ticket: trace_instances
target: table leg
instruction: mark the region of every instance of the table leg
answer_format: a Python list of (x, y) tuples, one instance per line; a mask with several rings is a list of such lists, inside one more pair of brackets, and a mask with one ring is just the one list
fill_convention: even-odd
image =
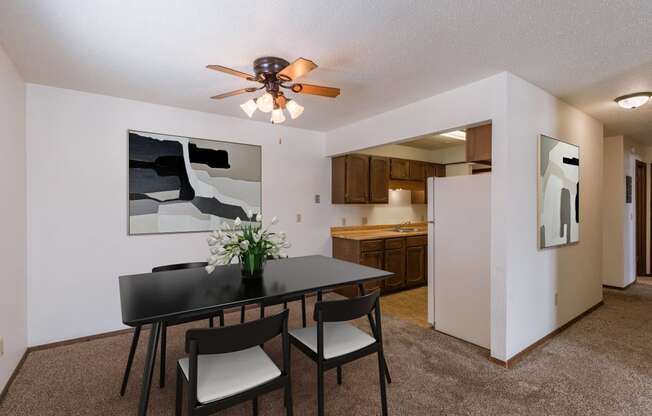
[(139, 416), (146, 416), (152, 379), (155, 365), (156, 351), (158, 345), (161, 327), (161, 322), (153, 322), (151, 330), (145, 363), (144, 374), (138, 413)]

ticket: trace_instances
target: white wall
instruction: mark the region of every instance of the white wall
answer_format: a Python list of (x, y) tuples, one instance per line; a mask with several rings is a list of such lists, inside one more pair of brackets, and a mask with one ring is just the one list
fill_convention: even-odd
[(625, 207), (625, 193), (624, 140), (623, 136), (604, 138), (603, 202), (603, 252), (603, 284), (618, 287), (624, 287), (625, 256), (624, 231)]
[[(27, 163), (29, 167), (27, 180), (28, 224), (28, 312), (29, 345), (36, 345), (122, 328), (118, 292), (118, 275), (145, 272), (155, 265), (204, 259), (208, 253), (204, 233), (143, 236), (127, 236), (127, 129), (133, 129), (211, 139), (227, 140), (263, 145), (263, 213), (269, 217), (279, 216), (279, 230), (286, 231), (292, 245), (289, 255), (330, 254), (329, 216), (330, 210), (330, 164), (324, 156), (324, 135), (320, 133), (98, 95), (29, 84), (27, 88)], [(323, 202), (318, 205), (313, 202), (316, 193), (321, 194)], [(302, 213), (302, 223), (296, 223), (296, 213)]]
[(4, 355), (0, 356), (0, 391), (4, 388), (8, 380), (26, 349), (27, 336), (26, 311), (26, 209), (25, 178), (26, 174), (25, 155), (25, 85), (13, 64), (0, 46), (0, 188), (2, 192), (2, 201), (0, 205), (0, 262), (2, 269), (0, 276), (0, 335), (4, 340)]
[(327, 133), (326, 150), (328, 155), (342, 154), (389, 143), (430, 133), (456, 129), (488, 121), (492, 121), (492, 142), (494, 166), (491, 177), (492, 186), (491, 203), (492, 216), (491, 229), (491, 355), (504, 360), (506, 356), (506, 304), (507, 300), (506, 287), (506, 232), (507, 216), (501, 214), (512, 198), (508, 185), (509, 167), (507, 163), (508, 156), (506, 114), (507, 106), (507, 73), (502, 73), (361, 121), (332, 131)]
[[(602, 297), (602, 220), (603, 130), (602, 124), (537, 87), (510, 74), (507, 85), (508, 148), (503, 159), (494, 158), (494, 171), (509, 169), (509, 175), (506, 179), (510, 195), (495, 214), (508, 219), (503, 231), (507, 236), (507, 287), (507, 343), (506, 358), (511, 357), (601, 301)], [(565, 140), (580, 146), (580, 242), (573, 245), (541, 250), (537, 249), (537, 142), (539, 133)], [(554, 305), (557, 292), (558, 304)]]

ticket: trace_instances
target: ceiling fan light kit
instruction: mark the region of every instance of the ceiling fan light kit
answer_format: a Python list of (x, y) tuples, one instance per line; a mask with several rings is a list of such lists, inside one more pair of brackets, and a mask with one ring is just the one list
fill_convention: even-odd
[(283, 110), (287, 110), (292, 119), (298, 118), (304, 111), (304, 107), (293, 99), (286, 98), (281, 88), (287, 89), (298, 94), (307, 94), (333, 98), (337, 97), (340, 93), (339, 88), (327, 87), (301, 83), (295, 83), (296, 79), (305, 75), (318, 66), (309, 59), (299, 58), (291, 64), (282, 58), (272, 57), (260, 57), (253, 62), (254, 75), (249, 74), (219, 65), (208, 65), (207, 68), (243, 78), (249, 81), (257, 82), (264, 85), (257, 88), (253, 87), (245, 88), (213, 96), (212, 99), (220, 99), (264, 89), (264, 94), (255, 99), (251, 99), (240, 105), (241, 109), (251, 118), (257, 109), (265, 114), (271, 112), (271, 122), (275, 124), (283, 123), (286, 119)]
[(614, 100), (621, 107), (627, 109), (635, 109), (644, 105), (648, 103), (652, 96), (652, 92), (640, 92), (626, 95), (619, 97)]

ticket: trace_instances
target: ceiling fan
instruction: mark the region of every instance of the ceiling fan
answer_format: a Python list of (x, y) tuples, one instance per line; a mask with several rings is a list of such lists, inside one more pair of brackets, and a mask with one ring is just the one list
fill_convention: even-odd
[(304, 107), (300, 105), (294, 100), (286, 97), (282, 89), (286, 89), (299, 94), (307, 94), (333, 98), (337, 97), (340, 93), (340, 89), (336, 88), (296, 82), (294, 81), (318, 67), (315, 63), (305, 58), (299, 58), (291, 64), (284, 59), (276, 57), (262, 57), (255, 60), (253, 64), (254, 76), (243, 72), (219, 65), (208, 65), (207, 68), (243, 78), (249, 81), (258, 82), (262, 86), (244, 88), (210, 97), (214, 99), (221, 99), (265, 89), (265, 93), (257, 98), (248, 100), (239, 107), (251, 118), (256, 110), (266, 113), (271, 112), (271, 123), (279, 124), (285, 122), (284, 108), (288, 111), (292, 120), (298, 117), (304, 112)]

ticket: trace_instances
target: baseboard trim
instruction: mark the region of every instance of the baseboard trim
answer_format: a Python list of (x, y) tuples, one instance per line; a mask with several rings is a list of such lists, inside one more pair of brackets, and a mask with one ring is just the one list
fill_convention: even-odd
[(459, 341), (473, 346), (481, 349), (487, 352), (490, 352), (490, 349), (487, 348), (469, 341), (463, 339), (446, 333), (438, 330), (433, 326), (431, 326), (433, 331), (437, 333), (451, 338), (457, 341)]
[(0, 404), (4, 400), (7, 394), (19, 371), (22, 367), (30, 350), (26, 349), (22, 356), (17, 365), (10, 376), (6, 384), (0, 393)]
[(610, 285), (603, 285), (604, 288), (619, 290), (625, 290), (632, 286), (632, 285), (636, 283), (636, 280), (634, 280), (634, 281), (627, 285), (623, 287), (614, 286)]
[(603, 305), (605, 301), (601, 301), (587, 310), (552, 332), (532, 344), (506, 361), (501, 360), (490, 356), (488, 360), (508, 369), (512, 368), (528, 354), (565, 330)]

